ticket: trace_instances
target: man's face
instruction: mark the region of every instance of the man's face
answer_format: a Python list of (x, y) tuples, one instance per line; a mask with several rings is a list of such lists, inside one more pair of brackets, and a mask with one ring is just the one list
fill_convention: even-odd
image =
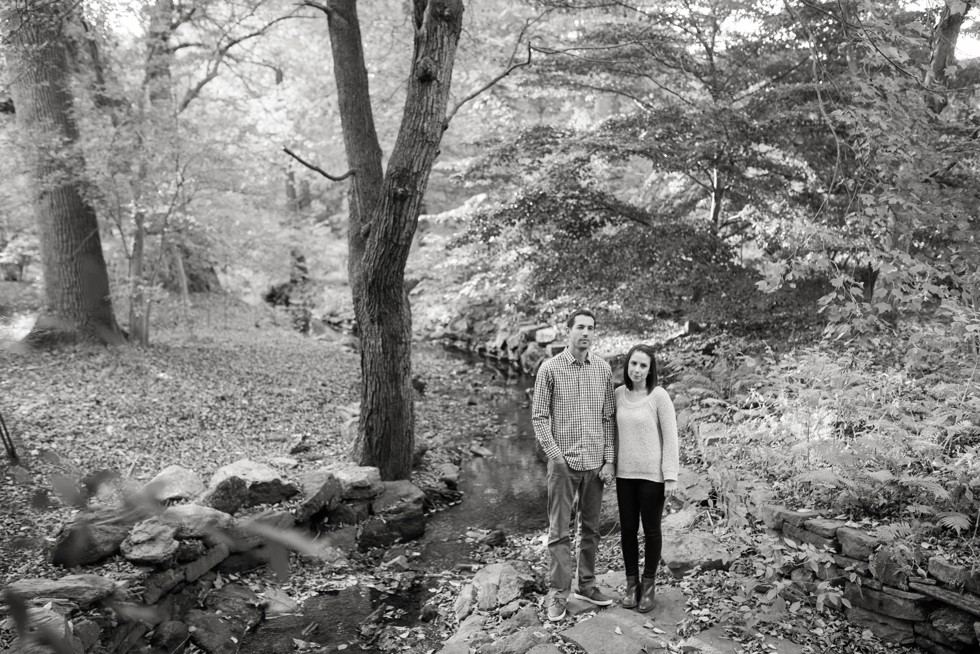
[(585, 315), (578, 315), (569, 329), (568, 340), (568, 345), (572, 350), (585, 351), (591, 347), (595, 334), (595, 322), (593, 318)]

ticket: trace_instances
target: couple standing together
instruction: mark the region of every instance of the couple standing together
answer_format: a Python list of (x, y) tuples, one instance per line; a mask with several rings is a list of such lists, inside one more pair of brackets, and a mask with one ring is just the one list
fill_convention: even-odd
[[(606, 361), (590, 352), (597, 324), (593, 312), (580, 308), (567, 319), (568, 339), (567, 349), (543, 363), (538, 372), (533, 396), (532, 419), (535, 435), (548, 459), (547, 469), (550, 567), (549, 576), (548, 619), (556, 622), (564, 617), (575, 571), (570, 521), (577, 510), (581, 534), (574, 597), (602, 607), (614, 601), (600, 591), (595, 580), (595, 563), (600, 534), (598, 530), (604, 484), (615, 479), (621, 529), (621, 539), (627, 586), (621, 605), (647, 612), (653, 608), (655, 581), (662, 548), (661, 521), (665, 500), (676, 491), (679, 463), (675, 409), (666, 391), (658, 385), (654, 349), (638, 344), (629, 351), (624, 368), (624, 386), (613, 389), (611, 368)], [(638, 534), (641, 518), (645, 540), (643, 572), (640, 576)]]

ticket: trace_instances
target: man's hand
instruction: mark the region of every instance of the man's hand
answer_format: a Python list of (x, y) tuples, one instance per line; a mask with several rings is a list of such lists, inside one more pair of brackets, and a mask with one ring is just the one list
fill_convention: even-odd
[(602, 483), (607, 485), (613, 482), (615, 473), (615, 469), (612, 463), (604, 463), (600, 469), (599, 476)]
[(666, 498), (670, 498), (674, 496), (677, 490), (677, 485), (679, 483), (675, 480), (665, 480), (664, 485), (664, 493)]

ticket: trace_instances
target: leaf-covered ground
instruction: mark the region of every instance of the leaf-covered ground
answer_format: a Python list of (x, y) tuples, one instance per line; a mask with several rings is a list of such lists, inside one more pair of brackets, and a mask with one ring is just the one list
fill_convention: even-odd
[[(56, 492), (64, 483), (102, 469), (117, 470), (128, 483), (142, 484), (167, 465), (179, 463), (208, 478), (215, 469), (238, 459), (280, 460), (286, 474), (293, 477), (329, 459), (346, 456), (342, 425), (358, 402), (358, 355), (340, 343), (317, 341), (250, 319), (236, 328), (160, 331), (150, 349), (78, 347), (56, 353), (19, 354), (0, 349), (0, 407), (23, 461), (19, 467), (0, 461), (0, 491), (4, 500), (0, 519), (0, 583), (32, 576), (57, 577), (66, 573), (48, 563), (48, 550), (58, 530), (76, 511)], [(736, 601), (731, 587), (753, 573), (748, 562), (744, 570), (692, 576), (680, 582), (664, 578), (663, 583), (680, 584), (689, 600), (691, 634), (728, 615), (745, 654), (766, 650), (758, 634), (770, 631), (810, 645), (810, 653), (853, 651), (868, 654), (891, 650), (830, 612), (819, 613), (805, 605), (779, 612), (774, 620), (759, 620), (750, 631), (738, 627), (738, 613), (757, 611)], [(435, 349), (422, 347), (415, 356), (415, 371), (427, 381), (425, 396), (417, 403), (417, 437), (435, 453), (493, 432), (495, 419), (490, 402), (469, 401), (488, 391), (486, 373)], [(432, 619), (424, 622), (393, 607), (363, 625), (369, 651), (398, 650), (426, 654), (452, 633), (451, 606), (468, 570), (425, 571), (426, 583), (434, 589), (426, 602)], [(413, 569), (413, 545), (400, 546), (406, 565), (378, 565), (378, 559), (355, 557), (356, 568), (344, 574), (327, 574), (320, 565), (295, 559), (291, 577), (285, 582), (263, 572), (245, 578), (254, 587), (283, 591), (294, 600), (360, 583), (396, 595), (417, 584), (423, 573)], [(476, 565), (502, 560), (526, 560), (542, 575), (547, 566), (540, 533), (508, 535), (506, 546), (483, 545), (474, 533), (473, 560)], [(146, 572), (117, 559), (89, 570), (136, 584)], [(620, 569), (618, 537), (604, 539), (599, 570)], [(561, 625), (545, 624), (558, 644)], [(289, 453), (300, 442), (310, 448), (300, 456)], [(315, 650), (300, 637), (297, 647)], [(574, 645), (561, 644), (563, 651), (575, 652)], [(349, 650), (358, 651), (363, 643), (350, 643)], [(11, 632), (0, 633), (0, 648)]]

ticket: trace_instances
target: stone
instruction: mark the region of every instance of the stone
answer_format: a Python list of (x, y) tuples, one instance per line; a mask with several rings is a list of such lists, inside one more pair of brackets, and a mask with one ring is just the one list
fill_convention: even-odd
[(698, 517), (698, 510), (696, 506), (687, 505), (679, 511), (665, 515), (662, 520), (661, 525), (663, 532), (682, 532), (688, 530)]
[[(723, 624), (717, 624), (709, 628), (681, 641), (678, 644), (680, 651), (684, 652), (706, 654), (722, 653), (727, 654), (739, 650), (740, 646), (732, 641), (731, 627)], [(776, 637), (770, 637), (755, 641), (761, 651), (770, 651), (774, 654), (800, 654), (804, 653), (804, 647), (789, 640)], [(762, 634), (756, 634), (757, 638)]]
[(71, 523), (63, 529), (57, 538), (52, 554), (52, 562), (56, 565), (71, 568), (97, 563), (118, 553), (120, 544), (124, 541), (133, 525), (150, 516), (144, 509), (127, 509), (120, 506), (103, 508), (80, 512)]
[(835, 538), (838, 530), (845, 525), (844, 521), (822, 518), (808, 519), (804, 524), (804, 528), (809, 531), (819, 536), (830, 539)]
[(976, 643), (976, 635), (974, 631), (974, 624), (975, 620), (970, 614), (951, 607), (943, 607), (929, 614), (929, 622), (941, 635), (949, 641), (965, 645), (972, 645)]
[(676, 578), (681, 578), (688, 571), (698, 566), (703, 570), (720, 570), (727, 569), (733, 557), (732, 553), (714, 536), (708, 532), (693, 531), (685, 533), (664, 535), (663, 551), (662, 558), (669, 572)]
[(233, 515), (244, 506), (248, 497), (248, 487), (246, 481), (239, 477), (233, 476), (222, 480), (213, 487), (208, 489), (201, 498), (201, 503), (217, 510)]
[(136, 524), (120, 546), (121, 553), (127, 560), (137, 564), (144, 565), (164, 566), (174, 561), (180, 546), (175, 537), (176, 529), (171, 525), (162, 523), (159, 519), (154, 517)]
[(149, 639), (150, 644), (163, 651), (172, 654), (178, 654), (183, 651), (189, 638), (190, 633), (188, 627), (184, 622), (176, 620), (171, 620), (162, 623), (157, 626)]
[(270, 587), (263, 590), (260, 596), (266, 605), (265, 613), (266, 617), (274, 617), (282, 615), (295, 614), (300, 613), (300, 603), (285, 592), (274, 588)]
[(846, 616), (850, 622), (867, 628), (883, 640), (904, 645), (909, 645), (915, 641), (912, 624), (855, 606), (846, 609)]
[(82, 654), (84, 650), (81, 640), (72, 634), (70, 623), (66, 617), (52, 610), (40, 607), (28, 607), (27, 612), (28, 630), (26, 634), (19, 635), (10, 643), (10, 647), (4, 650), (5, 654), (48, 654), (53, 650), (35, 639), (34, 634), (42, 630), (61, 641), (72, 654)]
[(382, 516), (397, 515), (403, 512), (406, 505), (413, 505), (420, 509), (424, 506), (425, 495), (422, 490), (407, 480), (399, 480), (397, 481), (384, 482), (384, 493), (372, 503), (373, 513)]
[(527, 654), (564, 654), (557, 647), (550, 643), (542, 643), (528, 650)]
[(348, 500), (367, 500), (375, 498), (383, 492), (385, 488), (382, 482), (378, 468), (367, 466), (348, 466), (334, 469), (333, 474), (341, 483), (344, 490), (343, 499)]
[(144, 588), (143, 598), (146, 604), (154, 604), (162, 597), (168, 593), (179, 584), (185, 581), (185, 571), (182, 569), (169, 569), (171, 570), (160, 571), (149, 576), (144, 583)]
[(819, 550), (823, 550), (836, 551), (839, 546), (837, 539), (822, 537), (805, 529), (792, 524), (788, 522), (784, 522), (782, 532), (784, 540), (790, 539), (798, 544), (804, 543), (808, 543), (814, 546)]
[(477, 457), (488, 458), (493, 457), (493, 452), (488, 448), (484, 446), (477, 444), (471, 444), (469, 448), (470, 453)]
[(890, 547), (884, 547), (877, 550), (870, 558), (870, 569), (872, 576), (883, 584), (902, 589), (908, 589), (908, 581), (911, 571), (911, 565), (903, 551)]
[(928, 564), (928, 571), (929, 575), (946, 585), (958, 588), (964, 587), (968, 576), (967, 569), (963, 566), (953, 564), (949, 562), (941, 556), (934, 556), (929, 559)]
[(781, 530), (784, 520), (784, 514), (787, 510), (785, 506), (781, 505), (776, 505), (766, 504), (760, 507), (760, 518), (767, 528), (777, 530)]
[(708, 447), (716, 445), (724, 441), (728, 434), (728, 426), (720, 422), (702, 422), (697, 425), (697, 429), (698, 445), (702, 450)]
[(349, 501), (345, 500), (335, 508), (327, 512), (327, 521), (331, 524), (338, 524), (355, 525), (370, 519), (370, 502), (366, 500), (354, 501)]
[(914, 643), (920, 648), (932, 654), (960, 654), (959, 649), (953, 649), (946, 647), (923, 636), (916, 635)]
[(216, 571), (225, 574), (234, 574), (251, 571), (270, 564), (276, 556), (283, 556), (288, 558), (288, 553), (280, 546), (268, 546), (264, 545), (247, 551), (230, 554), (214, 567)]
[(522, 596), (524, 589), (532, 580), (521, 574), (509, 563), (496, 563), (484, 567), (475, 574), (472, 581), (475, 590), (476, 602), (476, 607), (481, 610), (491, 610), (515, 600)]
[(592, 618), (582, 620), (572, 627), (561, 632), (561, 637), (567, 641), (571, 641), (590, 654), (633, 654), (666, 652), (667, 636), (657, 634), (643, 626), (654, 617), (650, 614), (643, 614), (614, 605), (606, 609), (601, 610)]
[(209, 507), (191, 503), (173, 506), (166, 509), (161, 515), (162, 522), (174, 526), (176, 530), (175, 537), (179, 539), (199, 538), (210, 544), (221, 542), (226, 538), (225, 534), (234, 527), (234, 519), (228, 513)]
[(783, 524), (789, 524), (795, 527), (802, 527), (805, 521), (821, 517), (820, 511), (808, 509), (793, 510), (782, 508), (779, 512)]
[(25, 600), (40, 598), (64, 599), (75, 603), (82, 609), (86, 609), (110, 597), (115, 592), (116, 586), (113, 581), (102, 576), (91, 574), (74, 574), (64, 576), (56, 580), (41, 578), (31, 578), (18, 580), (10, 583), (6, 586), (5, 592), (13, 592)]
[(911, 621), (925, 621), (928, 616), (928, 603), (924, 595), (918, 595), (913, 599), (902, 598), (848, 582), (845, 587), (844, 597), (854, 605), (871, 611), (902, 620)]
[(245, 459), (241, 459), (218, 469), (214, 474), (209, 484), (209, 488), (214, 489), (225, 479), (233, 477), (241, 478), (246, 484), (248, 491), (243, 507), (253, 506), (263, 504), (275, 504), (286, 500), (299, 493), (299, 489), (294, 484), (284, 481), (276, 470), (269, 465)]
[(476, 586), (472, 583), (468, 583), (463, 585), (454, 602), (453, 609), (457, 622), (460, 622), (472, 613), (476, 600)]
[(910, 581), (909, 586), (912, 590), (937, 599), (945, 603), (960, 609), (976, 617), (980, 617), (980, 597), (976, 596), (971, 593), (960, 593), (941, 588), (931, 585)]
[(870, 563), (866, 560), (861, 560), (852, 558), (848, 556), (838, 555), (834, 555), (834, 560), (835, 564), (848, 574), (852, 572), (861, 575), (870, 575)]
[(477, 649), (477, 654), (524, 654), (533, 647), (548, 642), (550, 638), (548, 631), (540, 627), (529, 627), (517, 631), (507, 636), (493, 640)]
[(93, 650), (98, 643), (101, 635), (101, 627), (93, 620), (86, 617), (81, 617), (75, 619), (72, 623), (72, 632), (79, 640), (84, 650), (89, 651)]
[(140, 493), (158, 502), (163, 503), (176, 500), (189, 500), (197, 497), (205, 491), (205, 486), (199, 475), (188, 468), (175, 464), (167, 467), (162, 470), (152, 479), (140, 489)]
[(438, 479), (446, 485), (446, 487), (452, 490), (457, 490), (459, 484), (461, 472), (460, 467), (452, 463), (447, 462), (437, 466), (435, 471)]
[(956, 643), (950, 640), (937, 630), (928, 622), (917, 623), (912, 627), (917, 639), (920, 637), (927, 639), (931, 642), (948, 647), (957, 647)]
[(203, 541), (196, 539), (190, 539), (188, 540), (178, 541), (178, 549), (175, 555), (175, 561), (179, 564), (187, 563), (196, 559), (203, 555), (207, 548)]
[(195, 581), (203, 575), (211, 570), (229, 556), (229, 551), (227, 545), (220, 543), (207, 552), (204, 556), (184, 566), (183, 571), (184, 579), (189, 582)]
[(296, 508), (295, 513), (296, 520), (301, 523), (313, 521), (322, 514), (335, 508), (340, 504), (344, 491), (343, 485), (332, 472), (323, 469), (304, 474), (300, 479), (303, 497), (302, 503)]
[(455, 633), (446, 642), (446, 644), (453, 643), (464, 643), (470, 641), (484, 630), (485, 617), (477, 613), (473, 613), (464, 619), (459, 625)]
[(232, 583), (208, 592), (204, 599), (204, 609), (193, 609), (187, 612), (185, 619), (189, 627), (192, 642), (205, 651), (214, 654), (235, 654), (245, 633), (257, 626), (262, 619), (261, 600), (252, 590), (242, 584)]

